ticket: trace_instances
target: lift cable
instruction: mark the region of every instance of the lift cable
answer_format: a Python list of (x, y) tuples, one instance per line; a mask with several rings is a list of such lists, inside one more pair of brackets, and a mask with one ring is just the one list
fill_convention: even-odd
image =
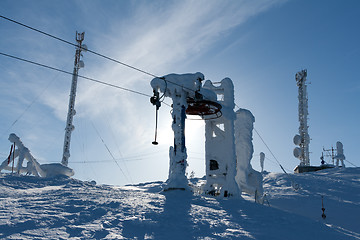
[[(35, 65), (50, 69), (56, 71), (71, 75), (73, 75), (73, 73), (68, 71), (46, 65), (22, 58), (11, 55), (4, 53), (0, 52), (0, 55), (19, 60), (25, 62)], [(78, 77), (91, 81), (108, 86), (120, 89), (126, 91), (134, 93), (140, 95), (148, 97), (151, 97), (151, 95), (147, 94), (134, 90), (116, 85), (109, 83), (108, 83), (92, 78), (81, 75), (77, 75)]]
[[(92, 124), (92, 125), (96, 132), (98, 136), (101, 140), (105, 147), (109, 153), (113, 160), (116, 164), (120, 170), (122, 174), (123, 174), (127, 181), (129, 181), (128, 177), (126, 175), (122, 169), (119, 164), (116, 160), (114, 156), (103, 139), (93, 123)], [(131, 182), (133, 183), (132, 180)]]
[[(157, 78), (161, 78), (166, 82), (171, 83), (184, 89), (186, 89), (195, 92), (197, 92), (194, 90), (186, 87), (182, 85), (168, 80), (162, 77), (160, 77), (147, 71), (141, 69), (133, 66), (131, 65), (107, 56), (89, 49), (83, 49), (85, 50), (96, 55), (104, 58), (132, 69), (150, 76)], [(4, 19), (32, 30), (42, 34), (60, 41), (73, 46), (78, 47), (77, 44), (75, 44), (69, 41), (65, 40), (61, 38), (45, 32), (38, 29), (12, 19), (8, 18), (4, 16), (0, 15), (0, 17)], [(80, 75), (77, 76), (81, 77)], [(206, 98), (205, 95), (204, 98)]]
[[(19, 22), (15, 20), (8, 18), (4, 16), (0, 15), (0, 17), (4, 19), (9, 21), (27, 28), (42, 34), (60, 41), (73, 46), (78, 47), (77, 44), (75, 44), (69, 41), (65, 40), (61, 38), (45, 32), (30, 26)], [(112, 61), (122, 65), (126, 67), (130, 68), (148, 75), (155, 77), (157, 77), (157, 76), (153, 74), (135, 67), (120, 61), (110, 57), (104, 55), (89, 49), (83, 49), (85, 50), (96, 55)]]
[(126, 164), (126, 162), (123, 158), (123, 156), (120, 150), (120, 148), (111, 126), (108, 120), (111, 118), (107, 117), (106, 119), (107, 127), (109, 128), (111, 136), (112, 136), (113, 142), (114, 142), (116, 147), (117, 147), (120, 158), (119, 161), (120, 159), (123, 163), (124, 164), (125, 170), (129, 177), (131, 182), (133, 183), (133, 181), (130, 173)]
[(50, 85), (54, 83), (55, 79), (56, 80), (60, 73), (57, 74), (57, 75), (53, 77), (53, 78), (45, 87), (30, 103), (25, 109), (13, 122), (10, 126), (1, 136), (5, 135), (23, 116), (37, 101), (46, 91), (50, 86)]
[(54, 77), (53, 81), (49, 82), (46, 86), (42, 91), (42, 92), (39, 93), (24, 110), (13, 122), (5, 132), (4, 130), (4, 132), (1, 136), (5, 135), (23, 116), (31, 107), (40, 97), (49, 87), (54, 81), (55, 79)]
[(298, 183), (296, 183), (292, 175), (288, 174), (273, 153), (270, 149), (268, 145), (266, 144), (264, 140), (260, 135), (256, 129), (254, 127), (254, 130), (257, 134), (266, 147), (269, 151), (280, 167), (285, 174), (290, 177), (291, 184), (294, 190), (296, 190), (296, 191), (300, 189), (300, 187)]
[(264, 144), (271, 154), (276, 161), (279, 165), (280, 167), (283, 171), (283, 172), (287, 174), (287, 173), (283, 167), (273, 153), (262, 137), (260, 135), (256, 129), (254, 128), (255, 133), (256, 133)]
[(345, 159), (345, 161), (349, 163), (355, 167), (358, 167), (356, 165)]

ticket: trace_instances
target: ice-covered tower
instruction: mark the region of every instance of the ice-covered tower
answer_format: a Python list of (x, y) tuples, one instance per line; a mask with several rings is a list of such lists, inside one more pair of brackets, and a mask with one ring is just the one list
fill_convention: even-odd
[(154, 96), (151, 100), (153, 104), (158, 106), (160, 105), (159, 96), (159, 91), (165, 96), (171, 98), (173, 102), (172, 107), (172, 129), (174, 133), (174, 145), (169, 148), (170, 163), (169, 174), (165, 190), (178, 189), (188, 189), (188, 182), (185, 173), (187, 165), (187, 155), (185, 143), (185, 125), (186, 113), (189, 106), (195, 103), (198, 98), (203, 98), (209, 101), (216, 101), (216, 94), (206, 89), (201, 88), (201, 81), (205, 79), (203, 73), (196, 73), (194, 74), (170, 74), (159, 78), (155, 78), (151, 81), (151, 85), (154, 91)]
[(220, 195), (225, 196), (239, 196), (241, 192), (235, 180), (236, 172), (236, 158), (234, 132), (234, 123), (236, 116), (234, 109), (235, 105), (234, 100), (234, 87), (231, 79), (226, 78), (221, 81), (220, 86), (214, 86), (210, 80), (206, 81), (203, 87), (216, 93), (218, 102), (222, 105), (222, 117), (205, 121), (205, 150), (206, 154), (205, 158), (206, 164), (206, 178), (207, 182), (203, 190), (208, 193), (213, 193), (220, 192)]
[(85, 45), (81, 44), (84, 39), (84, 33), (85, 32), (81, 33), (76, 32), (76, 42), (77, 40), (76, 50), (73, 73), (69, 102), (67, 120), (65, 130), (64, 142), (63, 151), (63, 155), (61, 163), (65, 166), (69, 165), (68, 164), (68, 160), (70, 156), (70, 148), (71, 134), (72, 132), (75, 128), (73, 124), (73, 118), (76, 113), (75, 108), (75, 102), (76, 92), (77, 86), (78, 72), (80, 68), (84, 67), (84, 63), (81, 59), (82, 54), (81, 53), (82, 51), (87, 49)]
[(307, 70), (303, 70), (299, 72), (295, 76), (298, 88), (298, 97), (299, 103), (298, 107), (299, 123), (300, 123), (299, 130), (299, 134), (295, 135), (294, 140), (294, 144), (299, 146), (294, 149), (294, 156), (300, 160), (300, 166), (310, 166), (309, 152), (309, 148), (310, 138), (308, 132), (308, 122), (307, 124), (308, 116), (308, 102), (306, 78), (307, 76)]

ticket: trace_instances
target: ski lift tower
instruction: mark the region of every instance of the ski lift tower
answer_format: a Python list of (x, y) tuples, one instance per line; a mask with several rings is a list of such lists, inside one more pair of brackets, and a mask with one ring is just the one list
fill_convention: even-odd
[(76, 41), (77, 41), (75, 57), (74, 66), (71, 89), (70, 92), (70, 97), (69, 102), (67, 119), (65, 131), (64, 144), (63, 151), (63, 155), (61, 163), (62, 165), (67, 166), (68, 164), (68, 160), (70, 156), (70, 146), (71, 134), (75, 127), (72, 123), (73, 121), (73, 117), (76, 113), (75, 108), (74, 110), (77, 85), (78, 73), (79, 69), (84, 67), (84, 63), (81, 59), (82, 53), (81, 55), (82, 50), (86, 51), (87, 49), (86, 45), (82, 45), (82, 41), (84, 40), (84, 32), (80, 33), (76, 32)]
[(300, 160), (300, 167), (304, 166), (310, 166), (309, 152), (309, 148), (310, 138), (308, 132), (309, 127), (307, 122), (308, 118), (308, 102), (306, 76), (307, 78), (307, 71), (306, 69), (299, 72), (295, 76), (298, 88), (298, 97), (299, 103), (298, 107), (299, 123), (300, 123), (299, 130), (299, 134), (295, 135), (294, 140), (294, 144), (299, 146), (294, 149), (294, 156)]

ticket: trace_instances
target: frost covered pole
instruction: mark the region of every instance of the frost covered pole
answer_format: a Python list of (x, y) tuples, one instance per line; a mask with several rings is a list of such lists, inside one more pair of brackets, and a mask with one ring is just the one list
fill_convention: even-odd
[[(188, 181), (185, 174), (187, 163), (187, 152), (185, 142), (185, 122), (187, 111), (189, 108), (188, 99), (195, 99), (196, 92), (197, 93), (209, 99), (216, 99), (216, 94), (211, 95), (207, 90), (201, 88), (201, 81), (205, 79), (203, 73), (197, 73), (193, 74), (189, 73), (190, 74), (169, 74), (160, 78), (155, 78), (150, 82), (154, 92), (154, 97), (152, 97), (150, 101), (156, 106), (160, 106), (160, 100), (163, 97), (169, 97), (173, 100), (172, 109), (172, 129), (174, 133), (174, 145), (169, 147), (169, 153), (170, 163), (168, 180), (164, 190), (183, 189), (181, 190), (188, 189)], [(164, 94), (161, 98), (158, 97), (160, 92)]]
[(170, 147), (170, 166), (169, 177), (167, 185), (166, 190), (177, 189), (183, 189), (187, 188), (187, 180), (185, 176), (185, 173), (187, 165), (187, 155), (185, 143), (185, 124), (186, 114), (185, 112), (187, 107), (186, 100), (186, 95), (188, 95), (184, 92), (179, 96), (173, 97), (173, 104), (172, 119), (173, 117), (172, 127), (174, 134), (174, 143), (173, 147)]
[(307, 124), (308, 116), (308, 104), (307, 87), (306, 83), (307, 71), (306, 69), (299, 72), (295, 76), (298, 88), (298, 96), (299, 104), (298, 108), (299, 122), (300, 123), (299, 130), (299, 135), (294, 136), (294, 143), (300, 147), (295, 148), (294, 153), (295, 157), (299, 158), (301, 166), (310, 166), (309, 152), (309, 148), (310, 138), (308, 132), (308, 122)]
[(84, 33), (85, 32), (81, 33), (76, 32), (76, 38), (77, 43), (75, 57), (73, 74), (71, 87), (70, 94), (67, 119), (65, 131), (64, 144), (63, 151), (63, 155), (61, 163), (65, 166), (69, 165), (68, 164), (68, 160), (70, 156), (70, 146), (71, 134), (74, 129), (74, 125), (72, 124), (73, 120), (73, 117), (76, 113), (75, 108), (74, 110), (76, 93), (77, 86), (78, 72), (80, 68), (84, 67), (84, 64), (82, 60), (81, 62), (81, 56), (82, 56), (81, 52), (82, 50), (86, 50), (86, 46), (81, 44), (84, 39)]

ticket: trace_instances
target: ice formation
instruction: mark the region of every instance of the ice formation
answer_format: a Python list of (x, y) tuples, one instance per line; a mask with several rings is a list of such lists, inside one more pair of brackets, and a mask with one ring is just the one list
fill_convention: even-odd
[(253, 152), (252, 136), (253, 126), (255, 119), (251, 112), (245, 109), (240, 109), (236, 112), (235, 131), (235, 139), (237, 162), (237, 174), (235, 178), (237, 183), (241, 187), (243, 191), (255, 196), (256, 202), (261, 202), (263, 194), (262, 178), (262, 174), (253, 169), (250, 162), (252, 158)]
[(345, 166), (344, 162), (345, 158), (343, 151), (343, 145), (339, 140), (336, 144), (337, 154), (334, 158), (336, 159), (336, 166), (339, 166), (339, 159), (341, 162), (341, 166), (344, 167), (345, 167)]
[(265, 154), (262, 152), (260, 152), (260, 162), (261, 172), (264, 172), (264, 166)]
[(194, 74), (170, 74), (160, 78), (155, 78), (151, 81), (151, 85), (154, 91), (155, 95), (158, 95), (160, 91), (164, 96), (172, 98), (173, 103), (172, 108), (172, 129), (174, 133), (174, 146), (171, 146), (169, 150), (170, 163), (169, 174), (165, 190), (176, 189), (188, 189), (188, 182), (185, 173), (187, 165), (187, 155), (185, 143), (185, 124), (186, 114), (185, 112), (188, 106), (187, 99), (196, 97), (196, 93), (200, 93), (204, 97), (211, 100), (216, 100), (216, 95), (210, 91), (201, 88), (201, 81), (205, 79), (203, 73), (196, 73)]
[[(39, 164), (37, 160), (33, 157), (28, 148), (26, 148), (20, 139), (16, 134), (13, 133), (9, 135), (9, 141), (13, 143), (15, 147), (13, 148), (8, 158), (4, 160), (0, 166), (0, 170), (6, 170), (10, 171), (14, 170), (18, 174), (24, 173), (31, 174), (35, 176), (47, 177), (62, 176), (66, 176), (70, 177), (74, 175), (74, 171), (70, 168), (59, 163), (45, 164)], [(9, 165), (11, 161), (15, 161), (15, 158), (18, 158), (17, 164), (13, 167)], [(24, 160), (27, 160), (27, 164), (26, 167), (23, 167)]]
[(219, 86), (214, 86), (209, 79), (204, 83), (204, 88), (208, 89), (216, 93), (218, 97), (218, 101), (222, 106), (222, 117), (205, 121), (205, 150), (206, 154), (205, 158), (206, 162), (206, 184), (204, 188), (205, 193), (214, 193), (219, 192), (221, 196), (241, 196), (241, 191), (238, 185), (235, 181), (236, 169), (235, 138), (234, 140), (234, 123), (235, 117), (234, 106), (234, 87), (232, 82), (229, 78), (225, 78), (221, 82)]
[[(151, 98), (151, 102), (158, 108), (161, 104), (161, 100), (163, 96), (169, 97), (173, 100), (172, 111), (172, 129), (174, 133), (174, 146), (171, 146), (169, 150), (170, 161), (169, 174), (166, 186), (164, 190), (177, 189), (188, 189), (188, 183), (185, 173), (187, 165), (187, 156), (185, 142), (185, 123), (186, 115), (189, 104), (189, 100), (203, 99), (221, 104), (221, 109), (222, 115), (215, 118), (207, 119), (203, 117), (205, 121), (205, 151), (206, 173), (206, 183), (203, 187), (203, 191), (208, 194), (219, 195), (226, 197), (231, 196), (241, 196), (241, 187), (247, 192), (254, 195), (259, 203), (263, 194), (262, 181), (262, 175), (258, 172), (252, 169), (250, 162), (253, 153), (252, 140), (252, 134), (254, 118), (250, 111), (241, 109), (236, 113), (234, 111), (234, 87), (231, 79), (227, 78), (223, 79), (220, 83), (215, 85), (208, 79), (202, 87), (202, 82), (205, 76), (201, 73), (193, 74), (170, 74), (160, 78), (155, 78), (150, 82), (154, 92), (154, 97)], [(233, 126), (235, 121), (237, 126)]]

